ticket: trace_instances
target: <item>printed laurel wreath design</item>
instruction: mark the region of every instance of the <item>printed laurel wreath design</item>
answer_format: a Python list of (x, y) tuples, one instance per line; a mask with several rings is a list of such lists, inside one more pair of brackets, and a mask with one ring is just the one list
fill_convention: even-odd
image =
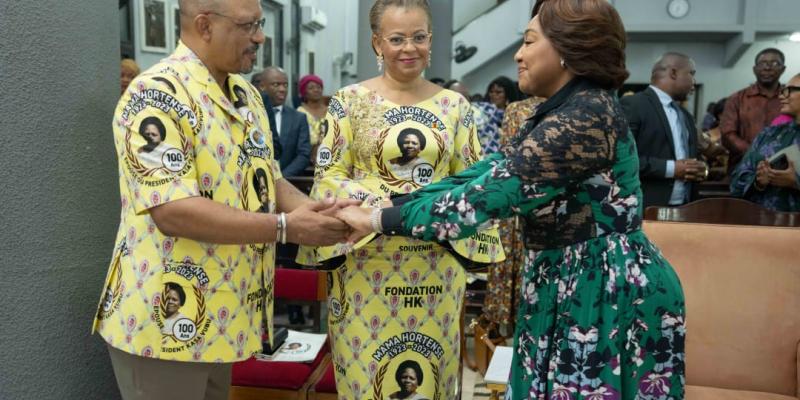
[(478, 153), (473, 150), (477, 147), (476, 146), (475, 142), (477, 135), (469, 133), (469, 137), (468, 144), (469, 153), (468, 162), (470, 165), (480, 161), (480, 159)]
[(441, 394), (439, 390), (440, 378), (439, 367), (431, 359), (430, 363), (431, 367), (434, 377), (435, 385), (434, 400), (440, 400), (441, 398)]
[[(341, 138), (341, 129), (337, 120), (335, 119), (331, 119), (332, 123), (332, 128), (328, 129), (328, 130), (324, 137), (320, 137), (320, 147), (324, 147), (327, 142), (327, 139), (330, 134), (331, 138), (330, 146), (331, 156), (331, 162), (326, 165), (318, 165), (315, 169), (314, 177), (315, 181), (315, 188), (317, 183), (323, 176), (325, 171), (327, 171), (336, 155), (340, 150), (341, 144), (339, 139)], [(317, 155), (318, 158), (319, 151)]]
[(204, 297), (200, 288), (195, 286), (194, 289), (194, 293), (197, 299), (197, 308), (196, 319), (194, 320), (197, 330), (199, 331), (202, 324), (205, 320), (206, 316), (206, 306)]
[(332, 139), (331, 151), (331, 155), (332, 159), (335, 154), (340, 150), (341, 144), (339, 139), (341, 138), (341, 129), (337, 120), (333, 120)]
[(340, 275), (338, 280), (339, 282), (339, 295), (340, 293), (339, 299), (340, 303), (342, 306), (344, 305), (346, 300), (345, 295), (346, 294), (345, 287), (345, 277)]
[[(153, 168), (148, 168), (141, 164), (137, 157), (133, 157), (134, 152), (132, 148), (130, 139), (132, 135), (132, 130), (127, 128), (125, 139), (125, 156), (133, 172), (146, 177), (150, 177), (154, 175), (158, 172), (166, 172), (168, 175), (172, 173), (165, 166)], [(179, 132), (181, 151), (185, 158), (191, 152), (192, 146), (184, 134)]]
[(389, 362), (385, 362), (379, 369), (376, 375), (374, 389), (373, 398), (377, 400), (379, 399), (383, 399), (382, 393), (383, 381), (389, 365)]
[[(193, 129), (195, 135), (199, 135), (202, 131), (203, 123), (204, 118), (202, 110), (198, 104), (190, 97), (190, 101), (191, 109), (195, 116), (196, 123)], [(270, 138), (271, 140), (271, 135)]]
[[(206, 317), (206, 309), (205, 300), (199, 287), (194, 286), (193, 289), (195, 296), (197, 300), (197, 310), (196, 317), (194, 321), (196, 331), (199, 332), (201, 325), (204, 321)], [(161, 313), (161, 315), (166, 315), (166, 307), (167, 287), (165, 286), (162, 292), (161, 300), (159, 305)], [(178, 340), (172, 333), (168, 337), (177, 342)], [(163, 322), (161, 323), (162, 327), (163, 327)]]
[[(375, 377), (375, 382), (373, 386), (373, 399), (378, 400), (384, 399), (382, 393), (383, 383), (389, 364), (388, 360), (385, 364), (380, 367)], [(435, 364), (433, 360), (430, 360), (431, 369), (434, 376), (435, 387), (433, 400), (441, 400), (441, 395), (439, 387), (441, 377), (438, 365)]]
[[(387, 184), (398, 186), (407, 183), (416, 189), (417, 189), (423, 186), (421, 185), (413, 181), (414, 180), (408, 181), (399, 179), (395, 176), (391, 172), (384, 161), (383, 154), (384, 144), (390, 128), (386, 128), (380, 133), (377, 145), (376, 159), (378, 170), (381, 176)], [(438, 150), (436, 160), (433, 166), (434, 171), (435, 171), (442, 159), (445, 152), (445, 142), (441, 135), (434, 133), (433, 135), (437, 143)]]
[[(249, 185), (249, 180), (245, 178), (243, 180), (242, 187), (240, 192), (240, 196), (242, 203), (242, 209), (248, 211), (250, 210), (249, 205), (248, 193)], [(256, 193), (258, 197), (260, 203), (260, 194)], [(254, 171), (254, 176), (257, 180), (257, 177)]]
[(338, 323), (346, 318), (346, 315), (349, 310), (349, 303), (346, 302), (345, 291), (345, 280), (343, 276), (342, 277), (344, 268), (342, 268), (328, 273), (335, 273), (339, 274), (338, 284), (339, 296), (335, 299), (339, 302), (340, 308), (340, 315), (330, 319), (331, 323), (334, 324)]
[(112, 274), (116, 275), (115, 280), (114, 287), (112, 291), (112, 302), (109, 310), (105, 311), (101, 305), (98, 309), (98, 318), (103, 319), (108, 318), (114, 311), (121, 299), (121, 295), (120, 291), (122, 282), (122, 269), (120, 266), (120, 260), (122, 249), (120, 249), (113, 263), (112, 270)]

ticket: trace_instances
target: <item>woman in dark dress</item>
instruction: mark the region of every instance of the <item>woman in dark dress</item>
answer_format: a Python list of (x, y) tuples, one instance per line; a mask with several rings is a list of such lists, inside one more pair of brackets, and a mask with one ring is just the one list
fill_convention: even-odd
[(518, 215), (523, 219), (526, 253), (522, 299), (518, 313), (514, 344), (515, 350), (507, 399), (682, 399), (684, 394), (684, 299), (678, 276), (641, 230), (641, 194), (635, 145), (614, 92), (628, 76), (625, 66), (625, 32), (618, 14), (606, 0), (539, 0), (516, 56), (521, 90), (529, 94), (548, 98), (507, 147), (460, 173), (393, 201), (393, 207), (380, 209), (348, 208), (339, 213), (355, 230), (354, 237), (374, 231), (429, 240), (464, 237), (476, 233), (494, 219)]
[(759, 204), (771, 210), (787, 212), (800, 212), (800, 170), (787, 158), (775, 160), (777, 154), (792, 148), (800, 148), (800, 74), (793, 77), (781, 91), (781, 113), (791, 118), (790, 122), (770, 126), (764, 129), (755, 139), (745, 155), (732, 173), (730, 186), (732, 194)]

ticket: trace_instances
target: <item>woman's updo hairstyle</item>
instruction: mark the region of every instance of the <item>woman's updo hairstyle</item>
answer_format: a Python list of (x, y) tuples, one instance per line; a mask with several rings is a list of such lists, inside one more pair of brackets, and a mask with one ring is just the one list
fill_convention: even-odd
[[(432, 15), (429, 4), (427, 0), (376, 0), (369, 12), (369, 18), (372, 34), (379, 35), (380, 29), (380, 21), (385, 11), (390, 7), (395, 7), (407, 9), (420, 8), (425, 12), (428, 20), (429, 32), (432, 28)], [(372, 50), (377, 54), (376, 48)]]
[(625, 62), (626, 33), (621, 18), (613, 6), (606, 0), (538, 0), (532, 12), (532, 17), (538, 15), (543, 32), (564, 61), (565, 67), (577, 76), (581, 76), (593, 81), (605, 89), (619, 89), (629, 75)]

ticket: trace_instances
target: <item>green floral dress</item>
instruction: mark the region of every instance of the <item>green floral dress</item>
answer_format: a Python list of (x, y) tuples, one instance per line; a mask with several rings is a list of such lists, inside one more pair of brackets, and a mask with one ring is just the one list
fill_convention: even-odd
[(646, 237), (641, 229), (641, 196), (636, 148), (616, 96), (584, 80), (576, 78), (543, 104), (510, 145), (468, 169), (397, 200), (394, 207), (385, 209), (382, 216), (383, 232), (430, 240), (465, 237), (481, 229), (493, 220), (517, 214), (524, 223), (525, 260), (524, 279), (514, 341), (515, 350), (507, 399), (682, 399), (684, 394), (684, 298), (678, 277), (656, 247)]

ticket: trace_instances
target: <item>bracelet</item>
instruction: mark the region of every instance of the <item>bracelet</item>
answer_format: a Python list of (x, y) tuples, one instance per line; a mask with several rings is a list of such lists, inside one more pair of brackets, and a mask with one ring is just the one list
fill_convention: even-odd
[(284, 228), (283, 225), (283, 221), (280, 214), (276, 214), (276, 235), (275, 242), (279, 244), (281, 237), (281, 232)]
[(286, 214), (284, 213), (280, 213), (279, 217), (281, 230), (280, 228), (280, 237), (279, 239), (281, 244), (286, 244), (286, 242), (288, 227), (286, 219)]
[(381, 224), (382, 208), (374, 208), (370, 216), (370, 224), (374, 232), (378, 233), (382, 233), (383, 230)]
[(276, 215), (277, 219), (276, 230), (276, 237), (275, 241), (282, 244), (286, 244), (287, 228), (288, 228), (286, 220), (286, 213), (281, 213)]

